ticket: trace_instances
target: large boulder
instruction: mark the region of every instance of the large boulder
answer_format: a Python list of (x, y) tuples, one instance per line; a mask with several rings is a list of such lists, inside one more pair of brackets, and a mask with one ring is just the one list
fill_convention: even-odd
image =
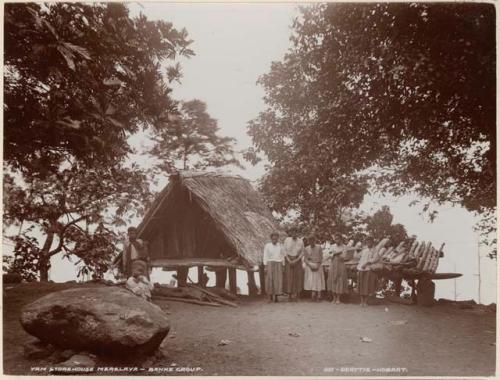
[(55, 349), (52, 345), (41, 341), (37, 339), (34, 339), (24, 344), (23, 349), (23, 353), (26, 358), (31, 359), (41, 359), (46, 358), (52, 355)]
[(104, 287), (78, 288), (70, 289), (49, 294), (26, 306), (21, 312), (21, 323), (24, 329), (41, 340), (62, 348), (69, 348), (77, 350), (84, 350), (107, 355), (137, 355), (148, 354), (157, 348), (169, 332), (169, 322), (166, 316), (159, 307), (120, 288), (102, 286)]

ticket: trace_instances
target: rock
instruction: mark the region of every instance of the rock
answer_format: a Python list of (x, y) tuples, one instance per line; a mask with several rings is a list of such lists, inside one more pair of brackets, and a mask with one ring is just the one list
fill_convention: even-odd
[(150, 368), (159, 365), (161, 366), (164, 361), (165, 361), (167, 356), (161, 351), (161, 347), (151, 355), (140, 360), (139, 363), (142, 368)]
[(67, 360), (63, 362), (58, 364), (58, 366), (67, 367), (94, 367), (95, 363), (94, 359), (87, 355), (83, 354), (77, 354), (72, 356)]
[(59, 352), (58, 355), (61, 360), (67, 360), (73, 356), (77, 353), (75, 350), (70, 349), (66, 349)]
[(494, 303), (492, 303), (487, 306), (487, 310), (491, 312), (495, 312), (496, 314), (496, 304)]
[(52, 374), (65, 374), (69, 375), (82, 374), (87, 374), (93, 372), (96, 364), (94, 359), (90, 355), (84, 354), (76, 354), (67, 360), (56, 365), (55, 365)]
[(41, 359), (46, 358), (52, 355), (55, 349), (52, 345), (45, 343), (37, 339), (34, 339), (26, 343), (23, 347), (23, 355), (28, 359)]
[(80, 351), (88, 351), (106, 355), (138, 355), (147, 354), (157, 349), (168, 333), (170, 328), (168, 319), (159, 307), (121, 288), (104, 286), (88, 288), (74, 288), (49, 294), (26, 306), (21, 312), (21, 324), (27, 332), (43, 341), (48, 342), (60, 348), (68, 348)]

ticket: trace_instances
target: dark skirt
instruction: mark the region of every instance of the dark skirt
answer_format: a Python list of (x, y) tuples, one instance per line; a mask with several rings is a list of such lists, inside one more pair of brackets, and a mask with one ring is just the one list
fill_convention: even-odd
[(349, 292), (347, 270), (343, 260), (337, 254), (332, 260), (330, 264), (327, 285), (327, 289), (332, 292), (338, 294), (346, 294)]
[(288, 262), (286, 262), (284, 270), (284, 289), (287, 294), (292, 294), (299, 293), (303, 290), (304, 278), (304, 272), (302, 266), (302, 261), (299, 260), (297, 263), (291, 264)]
[(283, 293), (283, 264), (280, 262), (275, 262), (271, 261), (266, 264), (267, 271), (266, 276), (265, 290), (268, 295), (279, 295)]
[(358, 271), (358, 284), (359, 294), (362, 296), (368, 296), (374, 293), (377, 289), (378, 281), (378, 277), (376, 273), (372, 271), (368, 270), (369, 271)]

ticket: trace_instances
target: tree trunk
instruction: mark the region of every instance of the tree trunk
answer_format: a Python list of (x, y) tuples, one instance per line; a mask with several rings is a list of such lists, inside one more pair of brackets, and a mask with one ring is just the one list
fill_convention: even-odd
[(187, 149), (188, 149), (185, 145), (184, 149), (186, 150), (184, 150), (183, 159), (183, 170), (187, 170)]
[(48, 271), (49, 269), (48, 260), (44, 259), (40, 259), (39, 265), (39, 269), (40, 281), (43, 282), (47, 282), (48, 280)]
[(41, 251), (39, 255), (39, 269), (40, 281), (44, 282), (48, 282), (48, 272), (50, 265), (50, 257), (49, 253), (53, 242), (54, 237), (54, 233), (52, 229), (50, 229), (47, 234), (47, 236)]

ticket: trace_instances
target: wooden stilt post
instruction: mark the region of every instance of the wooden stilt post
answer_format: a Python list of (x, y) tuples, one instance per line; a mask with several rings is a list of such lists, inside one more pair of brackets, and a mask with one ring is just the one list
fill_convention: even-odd
[(177, 270), (177, 275), (178, 287), (183, 287), (187, 285), (187, 280), (189, 268), (185, 267), (179, 267)]
[(415, 281), (413, 278), (410, 283), (411, 289), (411, 295), (410, 299), (411, 299), (413, 303), (417, 303), (416, 285)]
[(247, 271), (248, 281), (249, 294), (250, 296), (254, 296), (257, 295), (257, 288), (255, 280), (255, 276), (253, 271)]
[(230, 268), (228, 269), (229, 275), (229, 282), (230, 292), (234, 294), (237, 294), (237, 273), (235, 268)]
[(225, 288), (226, 281), (227, 277), (227, 269), (225, 268), (220, 269), (216, 270), (216, 287)]
[(202, 266), (197, 266), (197, 271), (198, 277), (197, 284), (202, 287), (205, 287), (206, 285), (204, 281), (204, 267)]
[(260, 287), (261, 289), (260, 293), (261, 295), (266, 294), (265, 283), (265, 267), (262, 263), (259, 267), (259, 271)]

